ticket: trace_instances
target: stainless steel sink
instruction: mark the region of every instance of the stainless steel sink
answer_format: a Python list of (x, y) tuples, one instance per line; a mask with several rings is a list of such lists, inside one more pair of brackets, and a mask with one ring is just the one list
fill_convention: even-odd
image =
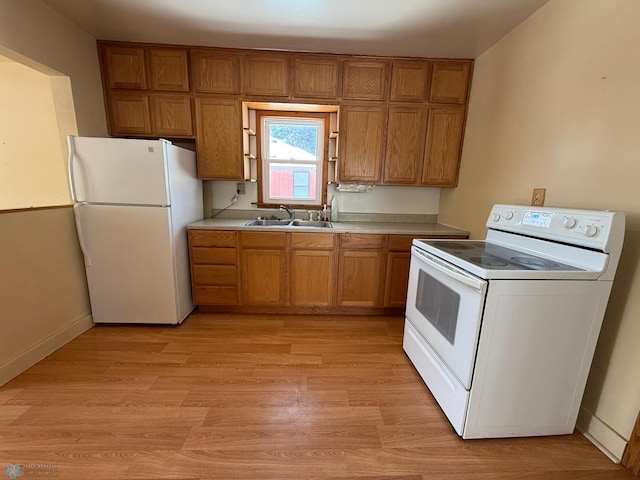
[(261, 219), (257, 219), (249, 222), (244, 225), (249, 226), (273, 226), (296, 227), (303, 227), (326, 228), (332, 228), (331, 222), (325, 221), (288, 220), (275, 220)]
[(289, 220), (279, 220), (259, 219), (250, 221), (245, 225), (250, 226), (288, 226), (292, 222)]
[(309, 227), (332, 228), (332, 224), (327, 221), (311, 221), (299, 220), (295, 220), (291, 222), (291, 226), (298, 227)]

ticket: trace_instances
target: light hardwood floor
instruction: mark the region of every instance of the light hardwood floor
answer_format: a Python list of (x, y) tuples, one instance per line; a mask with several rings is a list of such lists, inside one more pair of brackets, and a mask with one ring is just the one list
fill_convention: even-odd
[(539, 438), (462, 441), (455, 433), (404, 354), (401, 346), (403, 319), (398, 317), (223, 315), (194, 313), (180, 327), (98, 325), (0, 389), (0, 478), (7, 464), (29, 464), (65, 479), (347, 479), (356, 480), (559, 479), (613, 479), (636, 478), (604, 456), (580, 434)]

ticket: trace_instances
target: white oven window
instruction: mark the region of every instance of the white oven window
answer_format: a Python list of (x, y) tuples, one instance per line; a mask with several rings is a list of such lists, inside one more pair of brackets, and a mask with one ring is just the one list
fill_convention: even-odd
[(458, 317), (458, 313), (460, 302), (460, 295), (456, 292), (433, 277), (422, 269), (419, 273), (415, 304), (416, 308), (447, 340), (452, 345), (454, 344)]

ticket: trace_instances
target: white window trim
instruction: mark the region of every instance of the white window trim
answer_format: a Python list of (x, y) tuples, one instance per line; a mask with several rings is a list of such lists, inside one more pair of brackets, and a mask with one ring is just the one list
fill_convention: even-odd
[[(262, 119), (262, 145), (260, 146), (262, 153), (262, 175), (263, 203), (279, 203), (303, 205), (312, 205), (316, 206), (322, 204), (323, 194), (323, 172), (325, 145), (325, 120), (309, 117), (264, 116)], [(313, 125), (317, 127), (317, 133), (316, 144), (316, 160), (292, 159), (285, 159), (269, 158), (269, 148), (270, 143), (269, 126), (272, 123), (282, 123), (284, 122), (292, 124), (309, 125)], [(316, 167), (315, 191), (317, 195), (312, 199), (270, 197), (270, 181), (270, 167), (272, 164), (285, 163), (289, 163), (293, 160), (296, 165), (304, 166), (307, 165)]]

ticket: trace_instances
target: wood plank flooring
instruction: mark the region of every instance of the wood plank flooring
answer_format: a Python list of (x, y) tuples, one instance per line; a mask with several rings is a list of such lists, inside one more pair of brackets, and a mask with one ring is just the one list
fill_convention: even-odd
[(178, 327), (98, 325), (0, 389), (0, 477), (8, 464), (31, 465), (30, 475), (44, 472), (65, 479), (290, 479), (329, 480), (586, 479), (593, 480), (636, 478), (610, 461), (580, 434), (537, 438), (462, 441), (456, 434), (402, 351), (402, 317), (364, 317), (194, 314)]

